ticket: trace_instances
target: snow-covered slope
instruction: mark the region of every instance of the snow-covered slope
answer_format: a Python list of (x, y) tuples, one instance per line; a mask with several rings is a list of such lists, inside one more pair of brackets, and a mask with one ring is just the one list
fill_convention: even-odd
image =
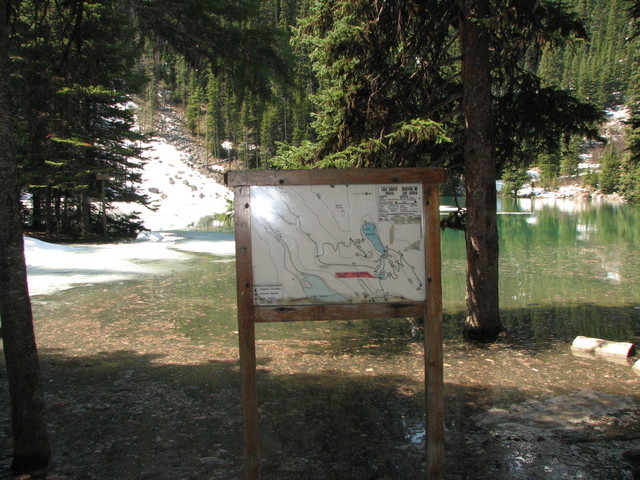
[[(137, 188), (140, 192), (149, 195), (155, 210), (136, 205), (119, 203), (113, 206), (124, 212), (138, 212), (146, 227), (152, 231), (183, 230), (196, 225), (200, 218), (225, 211), (227, 205), (225, 199), (231, 197), (230, 191), (224, 186), (217, 183), (215, 179), (205, 176), (193, 167), (193, 153), (196, 148), (188, 137), (175, 114), (170, 115), (162, 114), (160, 121), (163, 125), (164, 135), (160, 135), (148, 145), (148, 149), (145, 153), (145, 163), (142, 175), (142, 184)], [(167, 139), (172, 139), (171, 144)]]
[(200, 218), (224, 211), (226, 207), (226, 198), (230, 196), (229, 190), (212, 179), (205, 176), (189, 165), (186, 160), (187, 155), (162, 140), (152, 142), (146, 154), (147, 162), (143, 168), (141, 191), (149, 196), (156, 211), (143, 207), (118, 205), (122, 209), (128, 208), (139, 213), (146, 228), (155, 231), (188, 229), (196, 224)]

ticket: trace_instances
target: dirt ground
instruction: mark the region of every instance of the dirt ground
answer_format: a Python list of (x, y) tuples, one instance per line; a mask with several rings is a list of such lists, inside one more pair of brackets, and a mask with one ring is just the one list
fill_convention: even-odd
[[(198, 343), (184, 335), (176, 325), (156, 315), (143, 326), (129, 324), (125, 317), (120, 324), (100, 322), (100, 314), (86, 310), (72, 319), (49, 312), (37, 324), (53, 459), (46, 476), (10, 476), (11, 445), (5, 372), (0, 368), (0, 479), (97, 480), (168, 480), (243, 479), (242, 427), (237, 349), (232, 345)], [(445, 345), (446, 479), (584, 479), (595, 480), (640, 479), (640, 379), (628, 365), (572, 357), (565, 344), (553, 359), (507, 342), (483, 349), (454, 345)], [(374, 332), (367, 337), (347, 336), (338, 342), (299, 339), (258, 341), (262, 479), (278, 480), (424, 479), (423, 362), (421, 344)]]

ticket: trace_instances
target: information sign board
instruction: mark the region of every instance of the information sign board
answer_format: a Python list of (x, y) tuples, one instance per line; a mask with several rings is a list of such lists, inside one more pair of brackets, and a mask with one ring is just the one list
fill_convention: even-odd
[(444, 171), (440, 169), (406, 169), (297, 170), (293, 171), (231, 171), (225, 177), (226, 184), (234, 189), (238, 314), (246, 472), (247, 480), (259, 480), (258, 412), (256, 370), (255, 322), (413, 317), (423, 317), (425, 328), (425, 387), (427, 479), (441, 480), (444, 451), (441, 276), (440, 267), (439, 184), (444, 181)]

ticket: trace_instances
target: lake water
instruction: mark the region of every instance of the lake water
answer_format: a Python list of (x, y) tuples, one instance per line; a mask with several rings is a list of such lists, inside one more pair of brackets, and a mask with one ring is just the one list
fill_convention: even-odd
[[(463, 233), (449, 230), (442, 232), (442, 249), (445, 343), (445, 388), (448, 479), (628, 479), (631, 467), (623, 463), (622, 452), (640, 448), (640, 421), (637, 416), (640, 380), (627, 361), (613, 362), (573, 356), (568, 346), (577, 335), (640, 343), (640, 208), (626, 205), (580, 201), (500, 200), (500, 313), (510, 336), (481, 350), (459, 340), (464, 311), (465, 257)], [(274, 479), (422, 479), (423, 358), (419, 328), (404, 319), (380, 320), (257, 325), (257, 346), (265, 476)], [(47, 376), (79, 359), (88, 366), (100, 365), (101, 375), (123, 381), (133, 376), (142, 384), (166, 366), (173, 392), (191, 392), (186, 410), (174, 414), (185, 417), (214, 399), (219, 413), (193, 418), (223, 418), (233, 427), (199, 431), (202, 420), (191, 426), (191, 437), (165, 474), (129, 478), (239, 478), (242, 467), (237, 391), (236, 379), (237, 336), (234, 257), (228, 255), (191, 252), (189, 261), (171, 261), (163, 274), (76, 288), (33, 299), (36, 327)], [(198, 465), (205, 473), (188, 477), (173, 470), (187, 460), (199, 438), (216, 446), (215, 461)], [(91, 441), (76, 446), (97, 466), (106, 463), (116, 472), (133, 452), (103, 453), (105, 446)], [(179, 232), (187, 243), (230, 242), (231, 232)], [(67, 412), (63, 402), (56, 412), (56, 430), (60, 436), (82, 408)], [(150, 415), (143, 406), (120, 402), (111, 414)], [(77, 394), (64, 389), (64, 382), (54, 382), (60, 398)], [(74, 389), (90, 373), (85, 368), (70, 385)], [(110, 407), (102, 405), (99, 414), (107, 415)], [(95, 478), (119, 478), (99, 473)]]
[[(640, 208), (627, 205), (573, 200), (521, 199), (500, 199), (498, 223), (500, 239), (500, 301), (503, 322), (509, 329), (542, 342), (556, 337), (567, 340), (578, 334), (630, 341), (640, 335)], [(442, 237), (443, 289), (445, 312), (453, 316), (464, 310), (464, 280), (465, 264), (463, 235), (456, 231), (444, 231)], [(451, 199), (444, 199), (443, 203), (451, 203)]]
[[(640, 313), (640, 208), (629, 205), (572, 200), (522, 199), (499, 199), (500, 271), (500, 302), (504, 324), (511, 331), (543, 342), (553, 338), (567, 340), (578, 334), (604, 337), (614, 340), (632, 340), (638, 338)], [(205, 304), (202, 326), (187, 316), (184, 327), (200, 339), (215, 341), (217, 335), (209, 336), (220, 322), (229, 326), (235, 323), (235, 268), (229, 245), (233, 240), (233, 232), (176, 232), (182, 239), (168, 253), (166, 262), (158, 259), (162, 254), (160, 250), (140, 261), (138, 279), (160, 274), (161, 284), (169, 283), (176, 291), (168, 291), (167, 296), (178, 296), (178, 303)], [(464, 310), (466, 260), (463, 232), (445, 229), (442, 234), (443, 295), (446, 333), (451, 339), (457, 337)], [(52, 296), (34, 297), (50, 303), (65, 303), (65, 297), (119, 295), (133, 284), (127, 280), (74, 289)], [(111, 273), (125, 270), (119, 263), (104, 261), (110, 254), (108, 248), (99, 254), (101, 265), (92, 268), (99, 273)], [(67, 270), (56, 264), (52, 272), (62, 275), (61, 281), (74, 274), (72, 266)], [(142, 247), (146, 256), (160, 245), (152, 243)], [(129, 264), (124, 278), (133, 278), (135, 267)], [(89, 258), (81, 273), (92, 272), (89, 254), (84, 254)], [(453, 206), (453, 199), (444, 197), (441, 204)], [(61, 253), (51, 254), (72, 264)], [(136, 250), (131, 248), (128, 257), (136, 256)], [(91, 275), (86, 275), (86, 281), (91, 283)], [(209, 255), (205, 252), (222, 252)]]

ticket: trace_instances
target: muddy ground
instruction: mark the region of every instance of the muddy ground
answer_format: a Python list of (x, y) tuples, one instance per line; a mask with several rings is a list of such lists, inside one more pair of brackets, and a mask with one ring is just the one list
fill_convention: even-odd
[[(189, 338), (172, 322), (155, 315), (143, 325), (132, 325), (126, 316), (119, 322), (100, 322), (100, 308), (110, 308), (107, 304), (81, 310), (72, 319), (42, 305), (38, 310), (37, 331), (42, 364), (53, 460), (45, 478), (52, 480), (167, 480), (242, 479), (243, 469), (239, 375), (233, 338), (238, 334), (229, 330), (229, 344), (204, 344)], [(573, 479), (608, 480), (640, 478), (640, 379), (628, 365), (572, 356), (567, 343), (560, 342), (546, 350), (534, 350), (510, 337), (498, 344), (480, 349), (449, 341), (445, 347), (446, 479)], [(312, 334), (285, 340), (257, 340), (263, 480), (424, 479), (423, 364), (421, 344), (371, 322), (356, 335), (349, 326), (328, 325), (345, 333), (337, 341), (314, 340)], [(0, 372), (0, 479), (37, 477), (10, 475), (9, 468), (11, 453), (5, 369)]]

